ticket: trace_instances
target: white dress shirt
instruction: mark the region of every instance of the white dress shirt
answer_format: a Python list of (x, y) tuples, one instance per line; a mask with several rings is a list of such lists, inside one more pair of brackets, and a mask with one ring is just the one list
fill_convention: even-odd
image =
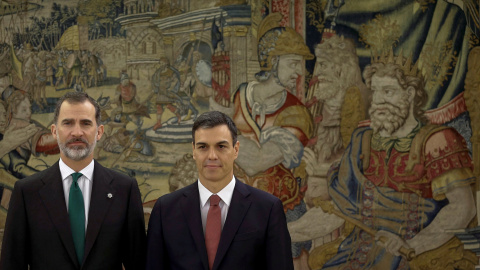
[[(224, 225), (233, 194), (234, 189), (235, 185), (235, 179), (233, 176), (232, 179), (227, 186), (226, 186), (220, 191), (216, 194), (220, 197), (219, 207), (221, 208), (221, 214), (222, 230)], [(200, 204), (201, 216), (202, 220), (203, 232), (205, 233), (207, 217), (210, 206), (210, 196), (214, 194), (205, 187), (202, 184), (199, 179), (198, 186), (200, 198)]]
[[(83, 174), (77, 181), (82, 193), (84, 201), (85, 213), (85, 231), (88, 224), (88, 217), (90, 201), (92, 188), (93, 179), (94, 163), (93, 159), (90, 164), (79, 172)], [(71, 174), (75, 172), (74, 170), (69, 167), (63, 162), (60, 157), (59, 166), (62, 178), (63, 187), (67, 210), (68, 212), (69, 206), (69, 198), (70, 188), (73, 181)]]

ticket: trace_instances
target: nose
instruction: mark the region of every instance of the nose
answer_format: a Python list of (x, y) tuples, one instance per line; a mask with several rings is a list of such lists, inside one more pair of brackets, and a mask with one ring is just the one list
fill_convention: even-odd
[(79, 137), (80, 137), (84, 134), (83, 133), (82, 129), (79, 124), (75, 124), (72, 131), (72, 136)]
[(298, 64), (297, 66), (296, 64), (295, 71), (296, 74), (295, 74), (297, 77), (303, 75), (303, 69), (302, 65)]
[(209, 149), (208, 155), (208, 159), (211, 160), (217, 160), (218, 158), (217, 154), (214, 148), (213, 147)]
[(378, 104), (383, 102), (384, 101), (383, 96), (378, 92), (380, 91), (373, 91), (372, 96), (372, 101), (373, 103), (377, 103)]

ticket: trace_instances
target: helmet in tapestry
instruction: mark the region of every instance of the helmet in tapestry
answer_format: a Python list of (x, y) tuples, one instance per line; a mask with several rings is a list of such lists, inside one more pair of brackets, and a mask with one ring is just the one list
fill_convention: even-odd
[(272, 69), (272, 63), (271, 58), (274, 56), (278, 56), (292, 54), (302, 55), (306, 60), (310, 60), (314, 58), (308, 47), (305, 44), (303, 37), (290, 27), (280, 27), (278, 23), (282, 20), (282, 15), (278, 13), (274, 13), (267, 16), (262, 22), (259, 27), (258, 36), (259, 37), (258, 44), (258, 60), (262, 71), (268, 71)]

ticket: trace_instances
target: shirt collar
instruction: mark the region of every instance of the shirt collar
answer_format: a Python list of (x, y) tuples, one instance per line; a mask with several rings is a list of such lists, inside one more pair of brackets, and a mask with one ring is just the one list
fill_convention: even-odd
[[(62, 180), (66, 180), (71, 174), (75, 172), (75, 171), (65, 164), (61, 158), (60, 158), (59, 162), (59, 166), (62, 178)], [(92, 161), (84, 168), (80, 171), (85, 178), (91, 181), (92, 181), (93, 177), (94, 166), (94, 162), (92, 158)]]
[[(220, 191), (217, 194), (221, 199), (227, 206), (230, 206), (231, 200), (232, 198), (235, 185), (235, 177), (232, 177), (232, 180)], [(199, 180), (198, 182), (198, 186), (200, 197), (201, 208), (203, 208), (206, 204), (210, 197), (213, 193), (206, 188)]]

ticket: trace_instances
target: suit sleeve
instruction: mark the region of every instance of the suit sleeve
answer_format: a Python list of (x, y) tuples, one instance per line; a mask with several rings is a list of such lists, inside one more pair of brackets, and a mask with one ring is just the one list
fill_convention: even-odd
[(132, 179), (132, 185), (130, 191), (130, 196), (127, 222), (128, 240), (129, 241), (125, 246), (123, 257), (123, 263), (126, 270), (139, 269), (144, 269), (145, 265), (146, 243), (146, 238), (144, 218), (143, 209), (140, 192), (136, 181)]
[(19, 182), (16, 182), (14, 188), (10, 201), (6, 222), (2, 247), (0, 265), (0, 269), (5, 270), (27, 270), (30, 261), (29, 246), (28, 224), (26, 210), (21, 186)]
[(267, 269), (272, 270), (294, 270), (291, 248), (291, 239), (288, 230), (286, 219), (281, 201), (277, 199), (274, 204), (271, 211), (268, 223), (266, 246), (266, 255)]
[(148, 226), (147, 243), (147, 257), (146, 270), (157, 270), (168, 269), (168, 259), (165, 255), (166, 250), (164, 242), (163, 232), (161, 218), (161, 203), (159, 198), (155, 204), (150, 217)]

